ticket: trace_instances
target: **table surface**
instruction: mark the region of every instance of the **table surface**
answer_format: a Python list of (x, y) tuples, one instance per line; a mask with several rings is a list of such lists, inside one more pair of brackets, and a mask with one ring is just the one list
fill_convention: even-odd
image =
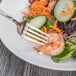
[(45, 69), (35, 66), (20, 59), (9, 51), (2, 42), (0, 39), (0, 76), (76, 76), (76, 72), (71, 72), (57, 71)]
[[(35, 66), (20, 59), (9, 51), (2, 42), (0, 39), (0, 76), (76, 76), (76, 72), (70, 72), (58, 71), (45, 69)], [(0, 1), (1, 3), (1, 0)]]

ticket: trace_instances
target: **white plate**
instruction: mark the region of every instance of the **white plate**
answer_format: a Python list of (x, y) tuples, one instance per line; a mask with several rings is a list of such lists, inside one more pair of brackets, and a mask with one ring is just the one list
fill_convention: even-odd
[[(16, 27), (14, 23), (1, 16), (0, 17), (0, 37), (4, 43), (8, 48), (12, 52), (19, 57), (24, 60), (28, 62), (37, 66), (49, 69), (59, 70), (70, 71), (76, 71), (76, 61), (75, 61), (71, 59), (69, 59), (60, 63), (54, 63), (49, 56), (41, 55), (43, 56), (38, 55), (38, 53), (34, 50), (32, 48), (32, 43), (28, 42), (29, 41), (24, 40), (18, 35), (16, 31)], [(26, 6), (26, 1), (24, 0), (3, 0), (3, 1), (0, 6), (0, 10), (1, 9), (7, 12), (8, 14), (12, 16), (19, 21), (21, 20), (23, 15), (21, 15), (21, 11), (23, 11), (23, 10)], [(26, 10), (25, 8), (24, 12)]]

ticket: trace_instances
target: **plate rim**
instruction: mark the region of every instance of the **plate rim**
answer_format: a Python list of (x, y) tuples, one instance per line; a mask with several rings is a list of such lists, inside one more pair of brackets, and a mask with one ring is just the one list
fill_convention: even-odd
[(14, 50), (10, 48), (12, 47), (8, 47), (10, 46), (1, 38), (0, 38), (4, 46), (12, 53), (19, 58), (28, 63), (38, 67), (44, 69), (50, 70), (61, 71), (76, 71), (76, 69), (74, 68), (70, 69), (66, 68), (68, 69), (63, 68), (59, 68), (53, 67), (54, 68), (50, 67), (44, 66), (33, 62), (29, 60), (25, 59), (21, 56), (19, 56), (16, 52), (12, 51)]

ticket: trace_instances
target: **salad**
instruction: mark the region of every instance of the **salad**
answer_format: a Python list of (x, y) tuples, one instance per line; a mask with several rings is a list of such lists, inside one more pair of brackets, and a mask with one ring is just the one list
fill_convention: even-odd
[[(30, 6), (28, 6), (29, 13), (25, 12), (23, 12), (21, 13), (25, 15), (24, 17), (24, 21), (28, 22), (29, 23), (35, 27), (43, 31), (48, 34), (49, 34), (48, 41), (49, 42), (44, 45), (40, 45), (37, 47), (33, 47), (35, 50), (39, 52), (39, 54), (42, 54), (49, 55), (54, 62), (58, 62), (57, 63), (69, 58), (71, 58), (76, 59), (76, 0), (29, 0)], [(34, 39), (39, 41), (38, 39), (32, 38)], [(33, 30), (33, 31), (37, 32), (34, 30)], [(41, 35), (43, 35), (42, 33)]]

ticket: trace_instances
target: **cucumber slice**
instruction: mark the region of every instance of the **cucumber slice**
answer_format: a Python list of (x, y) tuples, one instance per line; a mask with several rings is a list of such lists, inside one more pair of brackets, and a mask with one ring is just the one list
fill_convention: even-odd
[(67, 22), (74, 16), (75, 12), (73, 12), (69, 15), (64, 16), (60, 16), (57, 14), (65, 13), (69, 11), (67, 5), (66, 6), (67, 2), (70, 4), (72, 10), (75, 6), (75, 2), (72, 0), (59, 0), (56, 5), (54, 9), (54, 15), (58, 21), (63, 22)]
[(39, 15), (41, 16), (37, 16), (32, 19), (29, 23), (35, 27), (41, 29), (39, 28), (43, 28), (42, 27), (45, 23), (47, 19), (48, 18), (44, 15)]

